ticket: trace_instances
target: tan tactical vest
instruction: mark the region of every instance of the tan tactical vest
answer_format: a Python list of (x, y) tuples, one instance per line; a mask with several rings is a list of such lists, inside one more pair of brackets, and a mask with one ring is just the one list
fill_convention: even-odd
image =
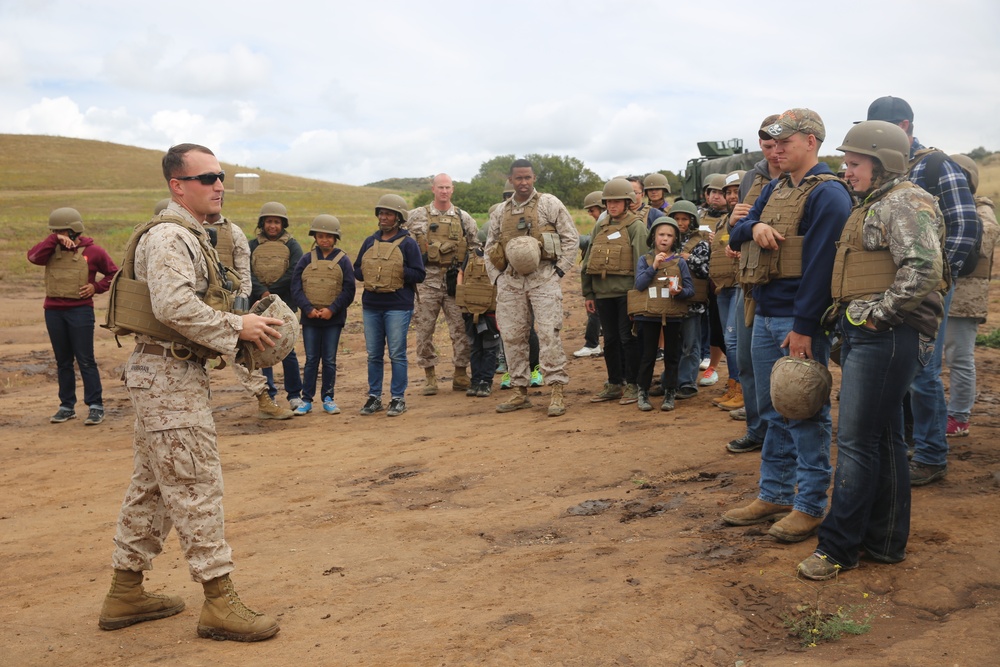
[[(708, 279), (697, 278), (692, 275), (694, 287), (694, 295), (685, 303), (704, 303), (708, 301)], [(709, 240), (710, 236), (707, 232), (699, 230), (691, 235), (682, 247), (681, 252), (690, 254), (700, 242)]]
[(785, 238), (776, 251), (763, 249), (752, 240), (744, 242), (741, 246), (739, 283), (755, 285), (765, 284), (776, 279), (802, 277), (802, 249), (804, 237), (797, 233), (809, 195), (814, 188), (824, 181), (836, 181), (846, 188), (846, 184), (833, 174), (822, 174), (806, 176), (798, 186), (792, 186), (789, 174), (784, 174), (771, 193), (768, 201), (761, 213), (760, 221), (769, 225)]
[[(894, 282), (898, 268), (889, 249), (868, 250), (863, 247), (863, 227), (873, 205), (890, 192), (917, 187), (909, 181), (902, 181), (881, 196), (864, 203), (853, 210), (846, 223), (837, 246), (837, 251), (831, 279), (831, 292), (835, 301), (846, 303), (856, 299), (871, 299), (877, 294), (885, 292)], [(948, 289), (943, 281), (936, 289)], [(942, 247), (944, 237), (941, 233)]]
[(339, 261), (344, 254), (342, 250), (337, 250), (336, 254), (329, 260), (320, 259), (318, 251), (314, 248), (311, 252), (311, 261), (302, 272), (301, 277), (303, 292), (311, 304), (318, 309), (330, 306), (342, 291), (343, 283), (343, 270), (340, 266)]
[(587, 275), (600, 275), (602, 279), (606, 279), (608, 275), (623, 275), (630, 276), (635, 274), (636, 261), (633, 257), (633, 250), (628, 228), (638, 218), (635, 213), (627, 212), (620, 221), (614, 222), (606, 217), (599, 226), (592, 238), (587, 268)]
[(210, 225), (217, 230), (216, 241), (215, 248), (221, 262), (228, 268), (235, 269), (235, 244), (232, 231), (232, 225), (223, 218), (222, 223)]
[(45, 266), (45, 280), (46, 296), (53, 298), (80, 299), (80, 290), (84, 285), (88, 284), (89, 272), (88, 262), (81, 247), (69, 252), (63, 246), (57, 245), (54, 252)]
[[(169, 209), (164, 209), (147, 223), (137, 226), (126, 245), (124, 262), (112, 281), (109, 291), (110, 296), (106, 320), (102, 327), (110, 330), (114, 335), (139, 334), (181, 345), (200, 358), (217, 358), (219, 353), (189, 340), (175, 330), (156, 319), (152, 310), (150, 293), (146, 283), (135, 279), (134, 269), (136, 248), (141, 237), (154, 226), (164, 223), (177, 224), (195, 236), (205, 257), (207, 270), (207, 287), (205, 293), (199, 296), (209, 307), (222, 312), (232, 312), (234, 300), (241, 284), (238, 275), (231, 269), (222, 264), (204, 226), (195, 224)], [(228, 289), (224, 282), (230, 282)]]
[(473, 314), (473, 323), (478, 323), (480, 315), (496, 311), (496, 289), (491, 281), (486, 269), (485, 258), (473, 253), (470, 257), (464, 273), (462, 282), (456, 286), (456, 303), (463, 311)]
[(398, 247), (407, 236), (402, 236), (391, 242), (376, 239), (371, 247), (366, 251), (361, 260), (361, 264), (365, 290), (378, 293), (391, 293), (403, 288), (404, 284), (403, 273), (404, 264), (402, 252)]
[(729, 216), (721, 218), (715, 228), (715, 238), (711, 245), (711, 251), (709, 269), (709, 275), (718, 290), (735, 286), (737, 282), (736, 278), (739, 266), (738, 259), (728, 257), (725, 252), (730, 239)]
[(518, 214), (513, 213), (514, 202), (512, 198), (501, 204), (502, 208), (499, 240), (490, 253), (490, 260), (497, 269), (502, 271), (507, 267), (505, 249), (508, 242), (515, 237), (529, 235), (539, 242), (541, 249), (541, 259), (552, 261), (557, 260), (561, 253), (561, 245), (557, 231), (552, 223), (540, 223), (537, 209), (540, 193), (536, 192), (525, 204), (518, 205), (521, 210)]
[(763, 189), (770, 181), (763, 175), (758, 173), (754, 173), (753, 181), (747, 193), (742, 202), (747, 204), (752, 207), (760, 195)]
[[(644, 290), (629, 290), (627, 294), (627, 311), (629, 315), (639, 315), (649, 317), (659, 317), (662, 323), (666, 323), (667, 318), (679, 318), (687, 315), (689, 301), (671, 297), (667, 291), (671, 277), (679, 282), (681, 278), (679, 263), (679, 256), (664, 262), (656, 272), (649, 286)], [(648, 263), (651, 267), (656, 254), (651, 252), (646, 255)]]
[(262, 233), (257, 235), (258, 244), (251, 257), (251, 269), (259, 281), (266, 286), (276, 283), (287, 271), (289, 264), (290, 251), (287, 245), (290, 236), (286, 231), (277, 240), (270, 240)]
[(427, 256), (427, 265), (450, 266), (454, 263), (461, 264), (465, 259), (468, 247), (467, 241), (461, 218), (461, 212), (457, 209), (457, 215), (450, 215), (438, 212), (431, 214), (431, 206), (425, 206), (429, 222), (426, 231), (414, 235), (422, 254)]

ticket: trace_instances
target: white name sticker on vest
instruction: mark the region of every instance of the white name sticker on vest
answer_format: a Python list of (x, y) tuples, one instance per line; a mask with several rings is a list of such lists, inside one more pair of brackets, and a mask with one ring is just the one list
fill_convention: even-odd
[(615, 240), (619, 238), (622, 236), (620, 232), (617, 231), (607, 236), (608, 241), (609, 240)]

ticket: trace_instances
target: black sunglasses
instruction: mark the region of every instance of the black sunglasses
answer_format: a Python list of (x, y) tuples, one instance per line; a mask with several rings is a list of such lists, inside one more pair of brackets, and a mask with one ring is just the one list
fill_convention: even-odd
[(224, 182), (225, 178), (225, 171), (221, 171), (217, 173), (206, 173), (193, 176), (175, 177), (175, 180), (184, 181), (198, 181), (203, 185), (209, 186), (214, 184), (216, 180)]

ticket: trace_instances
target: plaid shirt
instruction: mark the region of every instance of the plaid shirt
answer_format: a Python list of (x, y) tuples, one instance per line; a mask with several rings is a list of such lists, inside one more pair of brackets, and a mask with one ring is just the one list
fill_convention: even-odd
[[(975, 202), (963, 171), (950, 160), (945, 160), (941, 165), (939, 180), (935, 185), (925, 183), (926, 157), (912, 167), (908, 179), (937, 197), (939, 206), (944, 216), (946, 233), (945, 250), (953, 277), (957, 277), (967, 257), (973, 250), (978, 233), (978, 221)], [(915, 137), (911, 145), (911, 155), (924, 148)]]

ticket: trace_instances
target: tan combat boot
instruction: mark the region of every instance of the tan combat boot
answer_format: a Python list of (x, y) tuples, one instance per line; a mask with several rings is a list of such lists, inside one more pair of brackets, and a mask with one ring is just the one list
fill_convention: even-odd
[(823, 521), (823, 517), (815, 517), (793, 509), (787, 516), (771, 526), (768, 533), (783, 542), (799, 542), (805, 540), (815, 532)]
[(737, 382), (732, 396), (728, 401), (719, 403), (718, 407), (723, 410), (728, 411), (736, 410), (744, 407), (744, 400), (742, 388), (742, 385)]
[(500, 413), (505, 413), (532, 407), (531, 401), (527, 398), (527, 387), (521, 386), (514, 386), (511, 397), (508, 400), (497, 405), (496, 410)]
[(437, 394), (438, 390), (435, 371), (435, 367), (432, 366), (425, 368), (425, 373), (426, 379), (424, 388), (422, 391), (422, 395), (429, 396)]
[(275, 619), (247, 608), (240, 599), (229, 576), (226, 575), (203, 584), (206, 598), (202, 609), (197, 628), (198, 636), (204, 638), (250, 642), (265, 640), (277, 634), (280, 629)]
[(258, 419), (265, 420), (273, 419), (280, 420), (291, 419), (294, 414), (292, 410), (279, 407), (265, 390), (256, 396), (258, 403)]
[(471, 384), (471, 380), (468, 375), (465, 367), (461, 367), (455, 366), (452, 387), (453, 391), (463, 391), (469, 389)]
[(564, 403), (564, 385), (560, 384), (552, 384), (551, 401), (548, 410), (548, 417), (563, 416), (567, 410)]
[(734, 387), (738, 382), (732, 378), (728, 378), (725, 392), (719, 397), (712, 401), (713, 405), (719, 406), (722, 403), (729, 401), (733, 397)]
[(143, 573), (124, 570), (114, 570), (111, 588), (104, 601), (99, 620), (99, 627), (104, 630), (114, 630), (123, 628), (136, 623), (164, 618), (177, 614), (184, 609), (185, 604), (180, 597), (153, 594), (145, 592), (142, 585)]
[(731, 510), (723, 514), (721, 518), (726, 524), (737, 526), (745, 526), (783, 518), (792, 510), (791, 506), (774, 504), (756, 498), (751, 504), (745, 507)]

